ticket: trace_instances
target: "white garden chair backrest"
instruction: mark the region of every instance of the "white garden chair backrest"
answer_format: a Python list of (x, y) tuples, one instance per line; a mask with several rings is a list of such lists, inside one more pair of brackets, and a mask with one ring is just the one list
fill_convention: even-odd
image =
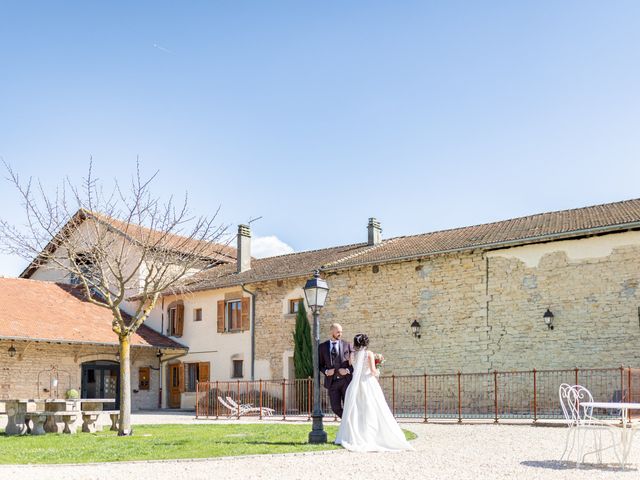
[(559, 391), (560, 402), (566, 422), (570, 426), (588, 423), (593, 419), (592, 415), (593, 407), (581, 407), (582, 402), (592, 402), (593, 398), (588, 389), (580, 385), (575, 385), (561, 384)]
[(559, 386), (559, 398), (565, 421), (568, 426), (573, 426), (577, 425), (577, 419), (575, 418), (573, 409), (569, 405), (571, 402), (571, 394), (572, 386), (568, 384), (564, 383)]

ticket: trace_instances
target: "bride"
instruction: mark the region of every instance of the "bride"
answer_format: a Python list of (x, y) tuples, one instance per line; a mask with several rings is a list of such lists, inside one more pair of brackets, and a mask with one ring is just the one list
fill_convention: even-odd
[(352, 379), (346, 392), (343, 415), (335, 443), (341, 445), (348, 450), (361, 452), (374, 451), (390, 451), (413, 450), (393, 416), (388, 406), (378, 380), (379, 372), (375, 367), (374, 354), (367, 349), (369, 342), (368, 336), (364, 334), (357, 334), (354, 339), (355, 354), (352, 354), (351, 362), (354, 367)]

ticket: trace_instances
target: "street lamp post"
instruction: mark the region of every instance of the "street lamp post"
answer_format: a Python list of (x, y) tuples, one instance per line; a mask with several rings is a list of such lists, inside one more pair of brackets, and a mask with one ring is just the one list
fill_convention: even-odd
[(319, 324), (319, 311), (324, 306), (329, 289), (326, 281), (320, 278), (319, 270), (314, 271), (314, 278), (308, 280), (304, 288), (305, 296), (309, 307), (312, 311), (313, 317), (313, 358), (314, 380), (314, 391), (312, 421), (312, 430), (309, 434), (309, 443), (313, 444), (326, 443), (327, 439), (327, 434), (323, 428), (323, 414), (320, 402), (320, 387), (319, 354), (318, 356), (320, 338), (319, 333), (320, 329)]

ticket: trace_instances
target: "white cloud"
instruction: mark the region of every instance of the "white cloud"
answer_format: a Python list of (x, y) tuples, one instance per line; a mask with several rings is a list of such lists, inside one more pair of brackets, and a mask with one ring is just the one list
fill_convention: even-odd
[(261, 258), (285, 254), (291, 253), (295, 252), (293, 248), (275, 236), (267, 236), (263, 237), (256, 237), (252, 239), (251, 251), (251, 255), (256, 258)]

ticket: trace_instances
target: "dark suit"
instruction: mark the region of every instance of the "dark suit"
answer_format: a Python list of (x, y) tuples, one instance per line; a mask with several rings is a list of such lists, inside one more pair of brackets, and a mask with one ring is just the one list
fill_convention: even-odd
[[(319, 345), (319, 371), (325, 375), (324, 381), (324, 387), (328, 389), (329, 397), (332, 411), (339, 417), (342, 417), (343, 409), (343, 404), (347, 388), (351, 380), (353, 368), (349, 363), (350, 356), (353, 351), (353, 347), (347, 342), (343, 340), (339, 340), (339, 353), (334, 360), (331, 355), (331, 341), (329, 340)], [(348, 375), (342, 376), (338, 373), (338, 369), (348, 369), (350, 373)], [(325, 370), (335, 369), (334, 375), (330, 376), (326, 376)]]

